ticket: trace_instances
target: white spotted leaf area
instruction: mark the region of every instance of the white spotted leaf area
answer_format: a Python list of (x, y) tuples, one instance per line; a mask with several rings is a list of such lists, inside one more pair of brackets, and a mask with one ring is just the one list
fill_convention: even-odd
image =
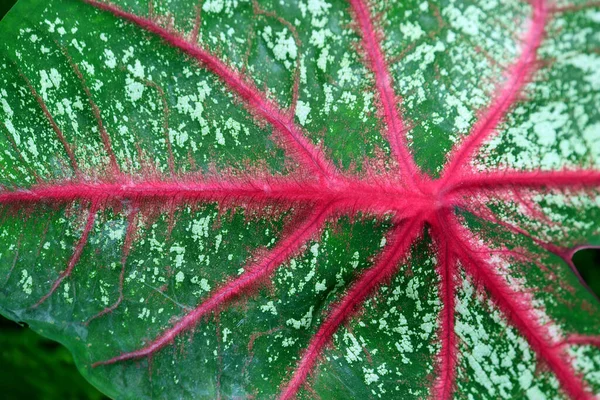
[(593, 399), (600, 389), (600, 305), (576, 271), (571, 258), (578, 249), (600, 246), (600, 2), (584, 0), (168, 0), (21, 0), (0, 23), (0, 313), (68, 346), (82, 374), (105, 394), (118, 399)]

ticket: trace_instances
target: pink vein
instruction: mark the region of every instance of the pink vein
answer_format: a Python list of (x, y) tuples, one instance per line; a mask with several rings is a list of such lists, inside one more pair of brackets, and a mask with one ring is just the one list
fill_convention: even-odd
[[(87, 325), (93, 320), (101, 317), (115, 310), (121, 303), (123, 299), (123, 287), (124, 283), (126, 262), (133, 243), (134, 236), (137, 229), (137, 221), (138, 211), (132, 209), (128, 217), (128, 224), (122, 249), (121, 264), (121, 271), (119, 277), (118, 299), (111, 305), (105, 308), (101, 311), (87, 320), (84, 324)], [(131, 208), (135, 208), (135, 206)]]
[(438, 269), (440, 276), (440, 284), (439, 290), (442, 303), (442, 309), (440, 315), (440, 325), (439, 336), (441, 340), (441, 349), (438, 355), (438, 375), (433, 387), (433, 398), (439, 400), (447, 400), (451, 399), (455, 388), (456, 370), (456, 366), (458, 354), (457, 339), (455, 331), (455, 302), (456, 280), (457, 272), (455, 255), (451, 251), (448, 246), (444, 233), (438, 230), (441, 224), (437, 224), (438, 229), (434, 230), (435, 239), (438, 245), (438, 254), (440, 258)]
[(352, 317), (359, 307), (375, 289), (387, 280), (398, 270), (400, 261), (406, 257), (411, 245), (421, 231), (422, 223), (418, 218), (412, 218), (396, 227), (389, 237), (387, 246), (374, 265), (363, 273), (324, 321), (318, 331), (311, 340), (295, 370), (291, 379), (284, 387), (280, 395), (280, 400), (287, 400), (293, 398), (304, 383), (333, 335), (341, 325)]
[(564, 170), (560, 171), (514, 171), (482, 173), (474, 175), (464, 175), (450, 186), (445, 188), (449, 191), (474, 190), (488, 190), (508, 188), (559, 188), (574, 189), (600, 186), (600, 171), (572, 170)]
[(37, 307), (46, 301), (57, 289), (65, 278), (71, 275), (72, 272), (79, 260), (85, 246), (88, 240), (88, 236), (92, 229), (94, 224), (97, 212), (97, 205), (93, 202), (89, 210), (87, 221), (80, 238), (76, 245), (72, 255), (65, 270), (58, 277), (53, 284), (49, 292), (40, 299), (33, 307)]
[(587, 389), (585, 384), (573, 369), (567, 356), (560, 347), (551, 342), (551, 335), (547, 327), (539, 323), (530, 299), (526, 294), (515, 291), (495, 269), (468, 243), (468, 234), (465, 229), (461, 227), (457, 221), (448, 219), (445, 223), (450, 245), (466, 271), (477, 281), (482, 283), (489, 293), (491, 297), (508, 319), (523, 335), (541, 360), (546, 363), (556, 376), (562, 387), (568, 395), (576, 399), (593, 399), (592, 395)]
[(110, 137), (104, 126), (101, 111), (94, 101), (92, 94), (86, 83), (85, 78), (78, 66), (73, 60), (64, 47), (59, 46), (64, 55), (68, 61), (79, 80), (82, 88), (86, 94), (99, 130), (99, 131), (104, 148), (109, 157), (109, 161), (113, 174), (118, 175), (120, 174), (120, 169), (115, 155), (112, 146)]
[(199, 201), (216, 201), (227, 203), (261, 204), (266, 202), (311, 204), (336, 201), (336, 207), (341, 210), (352, 211), (360, 210), (383, 213), (394, 210), (414, 215), (430, 206), (431, 201), (420, 193), (412, 193), (392, 185), (365, 183), (358, 181), (349, 181), (339, 185), (329, 187), (316, 182), (310, 183), (274, 178), (271, 182), (267, 179), (243, 182), (229, 181), (203, 181), (189, 179), (185, 181), (151, 181), (120, 183), (101, 183), (68, 182), (56, 184), (44, 184), (36, 185), (26, 190), (0, 191), (0, 204), (17, 206), (39, 202), (52, 203), (66, 203), (78, 200), (86, 200), (100, 204), (116, 200), (128, 199), (141, 204), (154, 201), (176, 204)]
[(392, 86), (393, 82), (375, 30), (373, 26), (369, 10), (363, 0), (349, 0), (360, 28), (364, 50), (367, 54), (369, 66), (375, 76), (376, 85), (382, 108), (381, 112), (385, 120), (387, 136), (392, 152), (399, 164), (403, 178), (406, 178), (408, 184), (414, 187), (415, 179), (420, 173), (414, 162), (407, 145), (405, 133), (407, 129), (399, 113), (398, 109), (401, 98), (396, 95)]
[(212, 312), (217, 311), (219, 307), (242, 295), (246, 294), (275, 271), (275, 269), (296, 253), (307, 241), (316, 236), (331, 213), (331, 205), (319, 207), (289, 235), (259, 261), (247, 267), (243, 274), (215, 291), (195, 309), (186, 315), (172, 327), (164, 332), (148, 345), (138, 350), (122, 354), (111, 359), (94, 363), (93, 367), (112, 364), (122, 361), (143, 358), (152, 355), (171, 343), (179, 335), (195, 326), (201, 318)]
[(62, 131), (54, 119), (41, 96), (37, 92), (29, 80), (25, 75), (21, 73), (21, 77), (26, 83), (30, 91), (40, 107), (44, 115), (51, 126), (66, 153), (70, 163), (71, 167), (77, 176), (80, 172), (79, 167), (73, 152)]
[(177, 33), (164, 28), (150, 19), (127, 12), (112, 4), (94, 0), (81, 0), (94, 7), (111, 13), (161, 37), (167, 43), (197, 60), (207, 69), (216, 75), (232, 90), (238, 94), (240, 98), (244, 100), (251, 111), (259, 115), (268, 122), (282, 135), (284, 140), (292, 147), (299, 162), (320, 176), (330, 178), (334, 173), (330, 164), (325, 158), (321, 151), (307, 139), (302, 131), (293, 121), (293, 116), (285, 115), (277, 105), (268, 99), (242, 76), (212, 54), (194, 44), (187, 41)]
[(578, 334), (573, 334), (564, 339), (563, 344), (574, 345), (585, 345), (594, 346), (600, 348), (600, 336), (593, 336)]
[(548, 16), (547, 0), (531, 0), (533, 11), (529, 29), (524, 40), (524, 46), (519, 58), (508, 70), (506, 74), (507, 81), (497, 94), (489, 107), (474, 125), (471, 131), (458, 148), (454, 150), (452, 155), (441, 176), (443, 181), (450, 180), (457, 176), (456, 171), (467, 165), (473, 154), (487, 137), (493, 134), (508, 112), (515, 104), (535, 70), (535, 64), (537, 60), (537, 53), (545, 34), (545, 30)]

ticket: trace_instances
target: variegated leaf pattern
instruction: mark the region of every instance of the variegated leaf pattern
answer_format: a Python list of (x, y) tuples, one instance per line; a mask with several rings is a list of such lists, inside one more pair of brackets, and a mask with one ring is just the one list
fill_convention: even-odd
[(586, 0), (385, 0), (21, 0), (0, 24), (0, 312), (69, 347), (85, 377), (111, 397), (131, 399), (155, 398), (490, 399), (594, 398), (600, 390), (600, 311), (598, 301), (579, 278), (570, 259), (576, 250), (600, 244), (600, 54), (600, 3)]

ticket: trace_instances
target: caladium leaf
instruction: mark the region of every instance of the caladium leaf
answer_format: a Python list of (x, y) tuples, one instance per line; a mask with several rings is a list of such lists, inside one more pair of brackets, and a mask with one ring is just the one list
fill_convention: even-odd
[(132, 0), (22, 0), (1, 23), (0, 78), (0, 312), (69, 347), (85, 377), (111, 397), (130, 398), (591, 398), (600, 391), (599, 304), (575, 273), (570, 257), (580, 248), (599, 244), (600, 130), (599, 3), (583, 1), (420, 1), (314, 0), (302, 1), (184, 0), (167, 2)]

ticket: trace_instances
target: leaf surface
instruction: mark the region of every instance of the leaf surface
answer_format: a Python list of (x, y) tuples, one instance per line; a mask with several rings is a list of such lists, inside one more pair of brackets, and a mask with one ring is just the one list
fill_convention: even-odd
[(177, 2), (73, 0), (21, 0), (1, 23), (0, 78), (0, 311), (67, 346), (85, 377), (110, 396), (121, 398), (591, 398), (600, 390), (599, 303), (576, 274), (571, 258), (578, 249), (599, 244), (600, 107), (599, 5), (594, 2), (505, 1), (501, 2), (430, 2), (181, 0)]

